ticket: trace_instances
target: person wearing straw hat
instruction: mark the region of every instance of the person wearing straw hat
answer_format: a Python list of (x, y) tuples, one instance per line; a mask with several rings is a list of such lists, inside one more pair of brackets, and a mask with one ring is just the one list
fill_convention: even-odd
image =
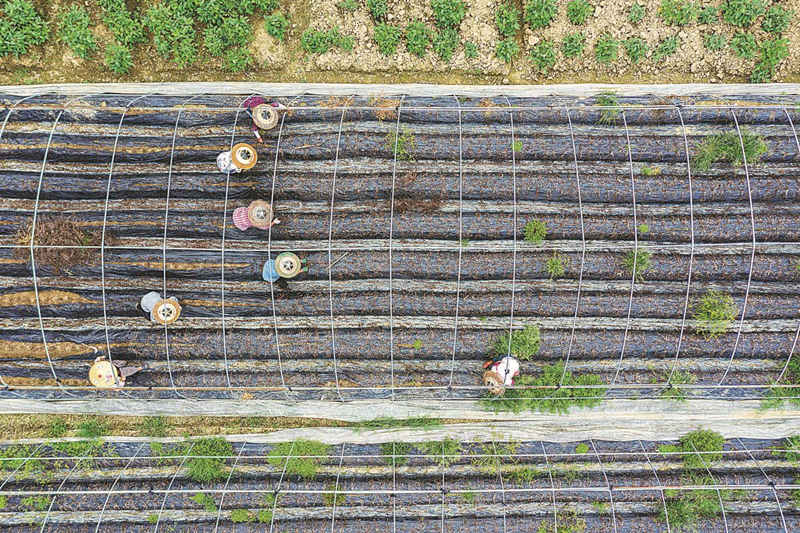
[(263, 143), (263, 139), (259, 130), (270, 130), (276, 126), (280, 117), (280, 111), (286, 107), (277, 102), (269, 102), (264, 98), (260, 96), (252, 96), (243, 101), (243, 105), (252, 119), (252, 130), (256, 138), (258, 143)]
[(503, 394), (505, 387), (513, 385), (513, 378), (519, 374), (520, 368), (519, 361), (514, 357), (510, 355), (500, 355), (484, 363), (483, 384), (488, 387), (489, 392), (497, 396)]
[(175, 297), (163, 298), (157, 291), (152, 291), (145, 294), (142, 298), (137, 307), (151, 322), (163, 325), (168, 325), (174, 323), (180, 316), (182, 309), (178, 301)]
[(291, 279), (295, 277), (302, 272), (308, 272), (307, 259), (301, 259), (295, 254), (291, 252), (284, 252), (277, 255), (275, 259), (271, 259), (266, 262), (262, 269), (262, 280), (272, 283), (276, 283), (285, 288), (287, 285), (286, 280)]
[(142, 366), (121, 366), (115, 362), (113, 363), (105, 356), (100, 356), (95, 359), (89, 371), (89, 380), (92, 385), (100, 389), (120, 388), (124, 386), (127, 378), (144, 369)]
[(238, 173), (253, 168), (257, 162), (258, 157), (255, 148), (246, 143), (237, 143), (231, 150), (222, 152), (217, 156), (216, 160), (218, 168), (223, 174)]
[(273, 226), (280, 223), (280, 219), (274, 217), (271, 205), (265, 201), (261, 200), (256, 200), (250, 203), (248, 207), (239, 207), (235, 209), (232, 216), (234, 225), (241, 231), (245, 231), (251, 227), (255, 227), (259, 229), (266, 230)]

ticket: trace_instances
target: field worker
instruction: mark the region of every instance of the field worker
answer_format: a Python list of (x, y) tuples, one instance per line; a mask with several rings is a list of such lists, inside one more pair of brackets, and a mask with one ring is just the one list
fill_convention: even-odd
[(151, 291), (144, 295), (137, 307), (151, 322), (166, 325), (174, 323), (179, 318), (182, 309), (178, 301), (175, 297), (163, 298), (157, 291)]
[(248, 207), (239, 207), (235, 209), (232, 216), (234, 225), (241, 231), (245, 231), (251, 227), (255, 227), (259, 229), (266, 230), (273, 226), (280, 223), (280, 219), (273, 217), (273, 212), (270, 204), (262, 200), (256, 200), (250, 203)]
[(123, 366), (119, 366), (116, 362), (112, 364), (105, 356), (100, 356), (94, 360), (94, 362), (89, 371), (89, 380), (95, 387), (104, 389), (111, 388), (119, 388), (124, 386), (127, 378), (143, 369), (143, 367)]
[(262, 269), (262, 279), (271, 283), (279, 282), (282, 286), (286, 287), (286, 280), (293, 278), (302, 272), (308, 272), (307, 260), (301, 259), (295, 254), (291, 252), (284, 252), (279, 254), (274, 260), (270, 260), (265, 263)]
[(491, 393), (495, 395), (500, 395), (505, 391), (505, 386), (509, 386), (513, 385), (513, 378), (519, 374), (520, 366), (519, 361), (511, 355), (505, 356), (498, 356), (484, 364), (485, 371), (483, 375), (484, 385), (488, 386)]
[(280, 111), (286, 107), (277, 102), (269, 102), (261, 96), (251, 96), (242, 103), (252, 120), (252, 130), (256, 138), (258, 143), (263, 143), (263, 139), (259, 130), (269, 130), (273, 128), (277, 125), (280, 115)]
[(231, 150), (222, 152), (217, 156), (216, 160), (219, 171), (224, 174), (235, 173), (239, 173), (244, 170), (248, 170), (254, 167), (258, 158), (255, 148), (246, 143), (237, 143)]

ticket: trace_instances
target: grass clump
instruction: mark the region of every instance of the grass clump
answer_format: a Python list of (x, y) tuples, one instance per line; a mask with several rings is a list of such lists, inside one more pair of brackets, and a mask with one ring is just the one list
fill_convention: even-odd
[(390, 56), (396, 53), (397, 48), (400, 42), (402, 35), (402, 30), (396, 26), (384, 23), (379, 23), (375, 28), (373, 37), (378, 47), (379, 52), (386, 56)]
[(782, 457), (786, 460), (796, 465), (800, 460), (800, 435), (785, 438), (784, 450), (776, 450), (771, 453), (775, 456)]
[(499, 33), (506, 37), (512, 37), (516, 34), (520, 27), (519, 19), (520, 17), (520, 12), (512, 3), (508, 2), (499, 5), (495, 13), (495, 20)]
[(546, 261), (545, 269), (550, 279), (555, 280), (565, 276), (566, 258), (561, 254), (554, 252), (553, 256)]
[(575, 25), (583, 25), (589, 17), (594, 14), (594, 6), (586, 0), (570, 0), (567, 4), (567, 16), (571, 23)]
[(519, 467), (511, 470), (506, 474), (506, 477), (513, 482), (517, 484), (524, 484), (531, 483), (539, 477), (546, 475), (542, 472), (532, 467)]
[(525, 13), (524, 17), (531, 29), (539, 29), (548, 27), (554, 18), (557, 12), (556, 0), (528, 0), (525, 5)]
[(663, 39), (654, 50), (652, 57), (654, 62), (660, 62), (676, 53), (680, 41), (677, 35)]
[(436, 26), (441, 29), (447, 29), (445, 28), (456, 29), (460, 25), (466, 14), (466, 4), (461, 0), (431, 0), (431, 6), (433, 13)]
[[(509, 64), (520, 51), (520, 47), (514, 39), (507, 38), (499, 41), (496, 47), (496, 57)], [(533, 62), (533, 56), (534, 52), (532, 49), (531, 54), (531, 59)]]
[(133, 65), (132, 57), (130, 49), (127, 46), (115, 43), (112, 43), (107, 46), (106, 51), (105, 64), (108, 69), (117, 74), (125, 74), (130, 71)]
[[(691, 530), (695, 530), (699, 520), (711, 519), (721, 514), (720, 497), (724, 498), (733, 491), (718, 491), (714, 489), (705, 489), (681, 491), (677, 489), (666, 489), (664, 493), (666, 505), (659, 512), (658, 519), (664, 522), (669, 521), (673, 531), (677, 532)], [(707, 476), (691, 476), (687, 479), (682, 480), (683, 483), (695, 485), (715, 485), (713, 478)]]
[[(225, 458), (233, 454), (233, 450), (232, 445), (226, 440), (220, 437), (208, 437), (195, 440), (191, 450), (191, 455), (185, 464), (188, 470), (188, 477), (194, 481), (200, 483), (207, 483), (224, 479), (227, 474), (225, 467)], [(219, 456), (217, 457), (202, 457), (204, 456)]]
[(433, 49), (437, 56), (442, 60), (446, 62), (450, 61), (457, 48), (459, 41), (459, 34), (457, 30), (452, 28), (443, 28), (434, 35), (432, 43)]
[(765, 32), (773, 34), (781, 34), (787, 29), (794, 14), (792, 10), (784, 8), (779, 5), (774, 5), (768, 9), (764, 17), (761, 27)]
[[(603, 383), (597, 375), (585, 374), (575, 376), (570, 372), (564, 373), (564, 366), (562, 362), (544, 367), (538, 376), (523, 375), (518, 378), (516, 385), (536, 387), (552, 387), (550, 388), (522, 388), (506, 389), (501, 397), (487, 397), (480, 401), (484, 406), (493, 411), (511, 411), (517, 413), (528, 410), (563, 414), (568, 412), (572, 407), (591, 407), (600, 403), (606, 391), (604, 387), (593, 388)], [(563, 385), (570, 386), (576, 386), (576, 388), (557, 388), (562, 379), (563, 373)]]
[(325, 488), (326, 491), (323, 495), (323, 502), (325, 506), (331, 507), (335, 505), (339, 506), (344, 504), (346, 500), (346, 495), (342, 493), (336, 492), (336, 484), (328, 484)]
[(478, 51), (477, 45), (470, 41), (465, 41), (463, 44), (465, 57), (468, 59), (473, 59), (477, 58), (479, 54)]
[(742, 127), (740, 136), (737, 131), (707, 136), (697, 149), (697, 153), (693, 160), (695, 170), (705, 171), (711, 168), (712, 164), (721, 161), (729, 162), (734, 166), (741, 166), (744, 162), (745, 155), (748, 164), (756, 164), (767, 150), (766, 144), (761, 136), (749, 133), (746, 129)]
[(68, 429), (66, 421), (62, 417), (57, 417), (50, 422), (47, 432), (49, 438), (60, 438), (66, 435)]
[[(779, 408), (784, 406), (786, 402), (800, 407), (800, 398), (796, 398), (798, 395), (798, 389), (790, 387), (782, 386), (776, 383), (773, 383), (762, 402), (762, 408)], [(783, 378), (784, 385), (796, 385), (800, 384), (800, 359), (793, 357), (789, 362)]]
[(753, 69), (750, 79), (751, 83), (767, 83), (773, 79), (777, 65), (788, 56), (788, 39), (781, 38), (765, 41), (760, 46), (760, 58)]
[(667, 26), (684, 26), (691, 23), (697, 15), (697, 6), (689, 0), (662, 0), (658, 10), (658, 13)]
[(556, 63), (556, 54), (555, 47), (552, 41), (547, 40), (543, 40), (532, 47), (530, 55), (530, 59), (539, 72), (546, 74)]
[(279, 12), (265, 17), (265, 28), (268, 34), (279, 41), (285, 40), (286, 32), (289, 27), (289, 20), (281, 13)]
[(619, 41), (609, 34), (605, 34), (597, 39), (594, 47), (596, 60), (603, 65), (607, 65), (617, 60), (619, 55)]
[(413, 448), (412, 444), (401, 442), (389, 442), (381, 444), (381, 453), (384, 457), (383, 458), (387, 465), (403, 466), (407, 464), (409, 459), (408, 455), (410, 454)]
[(84, 6), (72, 5), (67, 11), (62, 14), (59, 26), (59, 37), (72, 51), (76, 56), (85, 59), (89, 57), (93, 52), (97, 50), (97, 45), (93, 34), (89, 27), (90, 23), (90, 18), (88, 12)]
[(688, 372), (679, 371), (675, 371), (672, 375), (670, 382), (670, 387), (661, 392), (660, 398), (681, 402), (686, 401), (686, 394), (684, 389), (675, 385), (693, 384), (697, 381), (696, 377), (692, 374)]
[(649, 251), (643, 250), (630, 250), (623, 259), (623, 263), (626, 269), (631, 272), (631, 274), (635, 276), (635, 280), (640, 282), (644, 281), (644, 274), (651, 266), (651, 261), (652, 255)]
[(723, 34), (717, 33), (714, 33), (705, 35), (703, 40), (705, 48), (712, 51), (719, 51), (723, 49), (727, 46), (727, 38)]
[(711, 289), (695, 305), (694, 313), (693, 317), (696, 322), (695, 327), (696, 334), (703, 336), (707, 340), (711, 340), (719, 336), (727, 330), (729, 326), (738, 315), (738, 308), (730, 295)]
[(580, 443), (576, 446), (575, 451), (575, 453), (582, 454), (588, 453), (589, 449), (588, 445), (584, 443)]
[(166, 437), (169, 433), (170, 425), (163, 416), (155, 416), (151, 417), (145, 417), (138, 427), (138, 431), (142, 435), (150, 437)]
[(50, 506), (51, 500), (48, 496), (40, 495), (38, 496), (30, 496), (20, 499), (20, 505), (30, 511), (37, 511), (42, 512), (47, 511)]
[(405, 36), (406, 40), (406, 49), (412, 54), (418, 57), (423, 57), (427, 54), (427, 49), (430, 44), (431, 37), (431, 33), (428, 27), (422, 22), (416, 20), (406, 26)]
[(497, 475), (499, 470), (499, 463), (508, 461), (512, 462), (516, 462), (515, 456), (519, 447), (519, 443), (514, 441), (503, 443), (491, 444), (479, 447), (475, 452), (476, 454), (471, 457), (471, 464), (483, 473), (491, 475)]
[(537, 326), (526, 326), (521, 330), (515, 330), (511, 334), (505, 333), (495, 340), (492, 346), (493, 353), (498, 356), (510, 354), (520, 360), (530, 360), (537, 354), (540, 348), (541, 340), (540, 331)]
[[(719, 433), (709, 430), (699, 429), (686, 434), (679, 439), (679, 446), (678, 451), (684, 452), (683, 459), (685, 469), (690, 470), (700, 469), (704, 470), (713, 463), (722, 458), (722, 452), (725, 441), (724, 437)], [(695, 453), (695, 450), (700, 453)]]
[(713, 24), (717, 22), (718, 18), (718, 12), (716, 7), (712, 6), (707, 6), (700, 9), (697, 16), (698, 23), (703, 24)]
[(4, 15), (0, 20), (0, 56), (13, 55), (18, 58), (27, 53), (32, 46), (44, 44), (49, 36), (49, 29), (47, 23), (37, 11), (32, 3), (27, 0), (6, 0), (3, 4), (2, 11)]
[(322, 461), (322, 457), (301, 457), (305, 456), (328, 456), (330, 446), (317, 441), (299, 439), (292, 442), (286, 442), (275, 445), (269, 453), (267, 461), (273, 467), (283, 469), (285, 464), (285, 472), (290, 475), (295, 475), (307, 479), (312, 479), (316, 476), (317, 468)]
[(571, 58), (580, 56), (584, 52), (586, 38), (582, 32), (574, 32), (565, 36), (562, 41), (562, 52), (565, 57)]
[(755, 38), (752, 34), (743, 32), (737, 32), (731, 39), (730, 44), (731, 48), (737, 56), (747, 59), (753, 58), (758, 47)]
[(645, 7), (639, 3), (635, 2), (630, 7), (628, 13), (628, 20), (631, 24), (636, 25), (643, 19), (646, 13)]
[(391, 131), (387, 134), (385, 147), (400, 160), (409, 161), (413, 161), (416, 148), (416, 142), (413, 133), (408, 128), (402, 127), (398, 135), (397, 131)]
[(599, 124), (606, 125), (612, 125), (616, 123), (621, 113), (619, 106), (619, 102), (615, 94), (611, 93), (600, 93), (595, 98), (595, 105), (602, 107), (598, 121)]
[(77, 432), (77, 436), (84, 438), (97, 438), (108, 434), (109, 428), (106, 424), (96, 420), (89, 420), (79, 424)]
[(422, 417), (416, 417), (400, 419), (389, 417), (381, 417), (374, 419), (355, 423), (352, 427), (358, 429), (380, 429), (403, 428), (415, 428), (434, 429), (442, 426), (442, 420), (438, 418)]
[(203, 507), (206, 512), (213, 513), (217, 512), (218, 509), (214, 498), (203, 492), (199, 492), (189, 499)]
[(337, 8), (343, 11), (351, 13), (356, 11), (359, 6), (359, 2), (356, 0), (342, 0), (336, 4)]
[(725, 0), (720, 7), (720, 12), (725, 22), (732, 25), (744, 28), (751, 26), (754, 22), (756, 18), (764, 14), (766, 4), (764, 0)]
[(366, 3), (367, 8), (371, 15), (374, 21), (379, 22), (384, 21), (388, 12), (388, 5), (387, 0), (367, 0)]
[(646, 42), (642, 38), (636, 37), (631, 37), (622, 42), (623, 47), (627, 55), (633, 63), (637, 63), (647, 55), (649, 48)]
[(531, 242), (537, 244), (541, 244), (545, 239), (547, 232), (547, 224), (537, 219), (533, 219), (524, 225), (524, 241)]
[(457, 440), (450, 438), (446, 438), (441, 441), (431, 441), (415, 443), (414, 446), (423, 454), (433, 456), (429, 458), (444, 468), (448, 467), (457, 461), (461, 454), (460, 444)]
[(342, 35), (337, 26), (328, 30), (321, 31), (309, 29), (305, 31), (301, 37), (301, 47), (308, 53), (323, 54), (335, 47), (345, 51), (349, 51), (353, 49), (354, 41), (352, 36)]
[(233, 523), (244, 523), (251, 522), (255, 520), (255, 516), (250, 510), (246, 509), (233, 509), (230, 513), (230, 518)]

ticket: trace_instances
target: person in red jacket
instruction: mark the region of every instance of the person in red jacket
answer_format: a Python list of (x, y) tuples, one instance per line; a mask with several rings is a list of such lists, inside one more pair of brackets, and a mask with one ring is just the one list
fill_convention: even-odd
[(258, 142), (263, 144), (263, 140), (260, 130), (268, 130), (273, 128), (277, 125), (281, 109), (286, 107), (277, 102), (271, 102), (260, 96), (251, 96), (244, 101), (242, 105), (250, 116), (252, 120), (252, 130)]

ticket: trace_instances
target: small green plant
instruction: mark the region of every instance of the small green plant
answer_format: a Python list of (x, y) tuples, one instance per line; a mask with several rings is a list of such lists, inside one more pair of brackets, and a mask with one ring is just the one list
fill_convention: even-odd
[(108, 434), (109, 429), (107, 424), (94, 419), (92, 419), (80, 423), (78, 426), (77, 435), (82, 438), (96, 438)]
[(53, 419), (48, 428), (47, 434), (51, 438), (58, 438), (62, 437), (67, 434), (68, 428), (66, 422), (63, 418), (59, 417)]
[(533, 219), (526, 223), (524, 230), (524, 237), (525, 241), (540, 244), (544, 241), (547, 233), (547, 224), (537, 219)]
[(600, 116), (597, 123), (604, 125), (612, 125), (616, 123), (621, 113), (618, 100), (615, 94), (611, 93), (600, 93), (595, 98), (595, 105), (601, 107)]
[(789, 55), (788, 46), (788, 40), (784, 38), (765, 41), (760, 46), (760, 58), (753, 69), (750, 79), (751, 83), (766, 83), (772, 80), (778, 64)]
[(464, 1), (460, 0), (431, 0), (431, 6), (433, 13), (436, 26), (440, 29), (457, 29), (466, 15), (466, 5)]
[(216, 56), (224, 56), (226, 50), (245, 47), (251, 38), (252, 30), (247, 17), (231, 17), (224, 20), (221, 24), (213, 26), (207, 27), (204, 33), (204, 45), (211, 55)]
[(712, 51), (719, 51), (723, 49), (727, 46), (727, 38), (723, 34), (717, 33), (714, 33), (705, 35), (703, 40), (705, 48)]
[(718, 12), (716, 7), (712, 6), (707, 6), (700, 9), (697, 16), (697, 19), (700, 24), (713, 24), (717, 22), (718, 18)]
[(531, 483), (539, 477), (546, 475), (542, 472), (532, 467), (520, 467), (510, 470), (505, 476), (511, 481), (518, 484), (524, 484)]
[(478, 51), (477, 45), (470, 41), (465, 41), (463, 44), (465, 57), (468, 59), (473, 59), (477, 58), (479, 54)]
[(649, 225), (645, 223), (642, 223), (637, 226), (637, 230), (639, 234), (644, 235), (648, 234), (649, 232)]
[(304, 51), (308, 53), (316, 53), (321, 54), (326, 52), (335, 47), (347, 51), (353, 50), (354, 44), (354, 40), (352, 36), (341, 34), (338, 26), (325, 31), (311, 30), (306, 30), (301, 37), (301, 45)]
[(783, 449), (773, 451), (774, 456), (782, 457), (796, 466), (800, 460), (800, 435), (790, 437), (786, 437)]
[(715, 462), (722, 459), (722, 452), (725, 441), (724, 437), (719, 433), (709, 430), (699, 429), (686, 434), (679, 439), (680, 446), (679, 450), (684, 452), (683, 458), (684, 466), (687, 470), (704, 470)]
[(49, 36), (49, 29), (47, 23), (36, 10), (32, 3), (27, 0), (5, 0), (2, 10), (5, 16), (0, 21), (0, 57), (12, 54), (17, 58), (27, 53), (32, 46), (44, 44)]
[(275, 445), (269, 453), (267, 461), (272, 467), (285, 469), (286, 474), (298, 476), (305, 479), (313, 479), (316, 475), (318, 467), (323, 457), (307, 457), (311, 456), (328, 456), (330, 447), (322, 442), (298, 439), (292, 442), (286, 442)]
[(470, 244), (470, 240), (468, 239), (460, 239), (459, 243), (461, 247), (468, 247)]
[(442, 61), (449, 62), (458, 46), (459, 40), (459, 35), (458, 31), (452, 28), (445, 28), (435, 33), (432, 43), (433, 50)]
[(628, 13), (628, 20), (631, 24), (636, 25), (643, 20), (646, 13), (645, 7), (639, 3), (635, 2), (630, 7)]
[[(782, 386), (773, 382), (762, 403), (762, 408), (781, 408), (787, 401), (791, 404), (800, 405), (800, 398), (798, 398), (797, 389), (793, 387)], [(800, 384), (800, 359), (795, 355), (789, 362), (783, 378), (783, 385), (796, 385)], [(795, 437), (796, 439), (800, 439), (800, 437)]]
[(516, 34), (520, 27), (519, 18), (521, 13), (510, 1), (499, 5), (495, 13), (495, 20), (500, 34), (506, 37), (512, 37)]
[(267, 33), (279, 41), (283, 41), (285, 39), (286, 33), (289, 27), (289, 20), (281, 13), (279, 12), (265, 17), (265, 28)]
[[(496, 56), (509, 64), (520, 51), (520, 47), (514, 39), (503, 39), (498, 42), (496, 48)], [(532, 50), (531, 54), (533, 54)]]
[(145, 417), (138, 427), (139, 434), (150, 437), (165, 437), (169, 434), (170, 426), (165, 417), (161, 416), (155, 416), (151, 417)]
[(689, 0), (662, 0), (658, 11), (659, 15), (664, 21), (667, 26), (684, 26), (691, 23), (697, 15), (697, 6)]
[(670, 386), (660, 393), (660, 398), (682, 402), (686, 400), (686, 394), (684, 389), (678, 385), (694, 384), (697, 380), (695, 376), (689, 372), (675, 371), (670, 380)]
[(486, 474), (494, 476), (498, 474), (500, 463), (509, 461), (516, 462), (515, 457), (520, 443), (513, 441), (503, 443), (491, 444), (479, 447), (471, 457), (470, 461), (477, 469)]
[(159, 516), (155, 513), (152, 513), (148, 515), (147, 519), (148, 523), (153, 524), (157, 524), (159, 520)]
[(514, 153), (518, 153), (522, 151), (523, 147), (523, 143), (519, 140), (515, 140), (512, 144), (512, 150)]
[(231, 72), (243, 72), (252, 67), (254, 61), (252, 56), (247, 49), (237, 48), (231, 48), (225, 52), (224, 59), (224, 65), (225, 69)]
[(247, 509), (233, 509), (230, 513), (230, 518), (233, 523), (243, 523), (255, 521), (255, 517), (251, 511)]
[(111, 71), (117, 74), (125, 74), (131, 70), (133, 63), (130, 49), (127, 46), (115, 43), (112, 43), (107, 46), (106, 51), (105, 64)]
[(211, 513), (215, 513), (218, 509), (215, 501), (212, 497), (205, 493), (200, 492), (191, 497), (190, 499), (199, 505), (203, 507), (206, 512)]
[(461, 497), (464, 502), (464, 503), (469, 504), (471, 505), (475, 503), (476, 497), (476, 493), (471, 491), (461, 492), (460, 495)]
[(423, 347), (423, 343), (421, 340), (417, 339), (412, 343), (412, 347), (416, 350), (418, 350), (422, 348)]
[(413, 448), (412, 444), (401, 442), (390, 442), (381, 444), (381, 452), (384, 461), (387, 465), (402, 466), (406, 465), (409, 459), (408, 455), (410, 454)]
[(590, 449), (588, 445), (584, 443), (580, 443), (576, 446), (575, 451), (575, 453), (581, 454), (585, 454), (588, 453), (589, 449)]
[(554, 252), (553, 256), (546, 261), (545, 269), (550, 279), (555, 280), (564, 276), (565, 270), (566, 258), (557, 252)]
[(510, 354), (520, 360), (530, 360), (539, 352), (541, 341), (539, 327), (535, 326), (526, 326), (521, 330), (514, 330), (511, 334), (505, 333), (494, 341), (492, 347), (492, 351), (496, 356)]
[(367, 0), (366, 5), (368, 10), (375, 22), (380, 22), (384, 21), (386, 16), (388, 12), (388, 4), (387, 0)]
[[(659, 512), (658, 519), (664, 522), (668, 520), (673, 530), (677, 532), (692, 531), (697, 529), (697, 523), (701, 520), (706, 520), (714, 518), (721, 514), (720, 498), (727, 498), (732, 491), (709, 489), (690, 490), (684, 491), (673, 489), (666, 489), (664, 493), (666, 504)], [(686, 484), (697, 485), (714, 485), (714, 480), (709, 476), (701, 476), (693, 475), (683, 480)]]
[(416, 141), (414, 135), (408, 128), (402, 127), (399, 133), (395, 130), (390, 131), (387, 135), (385, 148), (397, 157), (398, 160), (409, 161), (413, 161), (416, 148)]
[(675, 54), (680, 43), (680, 41), (677, 35), (662, 39), (653, 52), (652, 58), (654, 62), (660, 62), (670, 56)]
[(256, 521), (263, 524), (267, 524), (272, 523), (273, 515), (273, 511), (270, 509), (260, 509), (256, 514)]
[(609, 34), (604, 34), (597, 39), (594, 48), (596, 60), (603, 65), (607, 65), (617, 60), (619, 55), (619, 41)]
[(62, 15), (59, 26), (59, 35), (61, 40), (68, 45), (76, 56), (85, 59), (89, 57), (97, 48), (97, 45), (93, 34), (89, 27), (90, 23), (89, 13), (84, 6), (73, 5)]
[(632, 37), (627, 39), (622, 43), (626, 53), (633, 63), (637, 63), (647, 55), (649, 48), (646, 42), (642, 38), (636, 37)]
[(583, 25), (589, 17), (594, 14), (594, 6), (586, 0), (570, 0), (567, 4), (567, 16), (570, 22), (575, 25)]
[(661, 168), (657, 167), (655, 167), (644, 166), (641, 170), (642, 175), (647, 176), (657, 176), (661, 174)]
[(141, 20), (128, 10), (125, 0), (97, 0), (103, 10), (102, 21), (112, 33), (119, 44), (129, 47), (137, 43), (144, 41), (145, 37), (144, 26)]
[(562, 52), (565, 57), (571, 58), (580, 56), (584, 52), (586, 38), (583, 33), (575, 32), (565, 36), (562, 41)]
[(762, 22), (762, 28), (765, 32), (775, 34), (781, 34), (787, 29), (794, 14), (792, 10), (784, 8), (779, 5), (772, 5), (767, 11)]
[(557, 12), (556, 0), (528, 0), (525, 4), (525, 20), (532, 29), (540, 29), (549, 26)]
[(339, 506), (344, 504), (346, 500), (346, 495), (342, 493), (336, 492), (336, 484), (328, 484), (324, 489), (329, 492), (323, 493), (323, 502), (325, 506), (331, 507), (335, 505)]
[(546, 74), (556, 63), (556, 50), (553, 42), (548, 40), (543, 40), (532, 47), (530, 54), (530, 59), (539, 72)]
[(33, 511), (38, 511), (40, 512), (47, 511), (50, 506), (51, 500), (49, 497), (42, 495), (38, 496), (30, 496), (20, 499), (20, 505), (28, 510)]
[(756, 18), (764, 14), (766, 4), (764, 0), (725, 0), (720, 7), (720, 12), (725, 22), (732, 25), (744, 28), (751, 26), (754, 22)]
[(444, 468), (448, 467), (457, 461), (461, 453), (461, 447), (459, 441), (451, 438), (446, 438), (442, 441), (435, 441), (419, 442), (414, 445), (422, 454), (432, 456), (430, 459)]
[(220, 480), (225, 478), (227, 474), (225, 467), (225, 458), (230, 456), (233, 452), (232, 446), (226, 439), (219, 437), (204, 437), (206, 438), (197, 439), (191, 449), (191, 457), (185, 462), (188, 472), (188, 477), (194, 481), (200, 483), (207, 483)]
[(738, 32), (730, 39), (730, 45), (736, 55), (742, 58), (749, 59), (753, 58), (758, 47), (755, 38), (752, 34), (743, 32)]
[(423, 23), (419, 21), (414, 21), (406, 26), (406, 47), (409, 52), (418, 57), (424, 57), (430, 44), (431, 37), (431, 33), (428, 27)]
[(714, 339), (726, 331), (738, 314), (738, 308), (730, 295), (711, 289), (695, 304), (694, 315), (694, 320), (696, 321), (695, 330), (697, 334), (702, 336), (707, 340)]
[(608, 513), (610, 509), (610, 505), (608, 503), (599, 501), (593, 501), (592, 503), (592, 507), (600, 514), (604, 514)]
[(388, 56), (395, 54), (398, 46), (402, 37), (402, 31), (399, 27), (384, 23), (380, 23), (375, 26), (374, 35), (373, 37), (378, 46), (378, 49), (381, 54)]
[(623, 261), (624, 267), (635, 276), (636, 281), (640, 282), (644, 281), (644, 274), (651, 266), (651, 253), (644, 250), (629, 250)]
[(423, 417), (414, 417), (401, 419), (389, 417), (381, 417), (375, 419), (359, 422), (350, 426), (356, 429), (380, 429), (403, 428), (411, 428), (434, 429), (438, 428), (442, 426), (442, 420), (437, 418)]
[(693, 159), (693, 165), (695, 169), (702, 171), (710, 169), (713, 164), (719, 161), (726, 161), (735, 166), (742, 166), (745, 156), (749, 166), (758, 163), (761, 157), (767, 150), (766, 144), (761, 136), (749, 132), (746, 128), (741, 128), (741, 140), (737, 131), (707, 136), (697, 148), (697, 153)]
[(356, 0), (342, 0), (336, 4), (338, 9), (351, 13), (357, 10), (359, 6), (359, 2)]

